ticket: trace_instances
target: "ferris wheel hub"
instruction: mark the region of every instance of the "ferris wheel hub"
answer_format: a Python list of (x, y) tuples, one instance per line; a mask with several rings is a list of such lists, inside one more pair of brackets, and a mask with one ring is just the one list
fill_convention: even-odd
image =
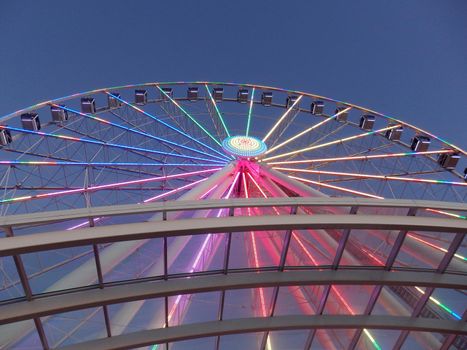
[(242, 135), (238, 135), (229, 137), (223, 140), (222, 144), (224, 151), (239, 158), (248, 158), (255, 157), (259, 156), (263, 154), (267, 151), (267, 147), (265, 143), (261, 140), (251, 136)]

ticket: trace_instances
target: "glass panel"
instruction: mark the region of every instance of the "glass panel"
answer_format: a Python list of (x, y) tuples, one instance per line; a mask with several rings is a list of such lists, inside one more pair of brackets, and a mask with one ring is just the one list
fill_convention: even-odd
[(337, 245), (335, 240), (340, 238), (341, 232), (337, 230), (294, 230), (287, 255), (286, 266), (312, 266), (331, 265), (335, 255)]
[(0, 257), (0, 301), (11, 299), (24, 296), (24, 291), (20, 281), (14, 261), (11, 256), (6, 256), (4, 257)]
[(237, 232), (232, 234), (232, 241), (231, 246), (229, 268), (233, 269), (250, 267), (251, 268), (273, 266), (277, 266), (279, 263), (281, 253), (285, 234), (283, 231), (255, 231), (253, 232)]
[(262, 339), (264, 333), (260, 333), (247, 333), (243, 334), (227, 335), (221, 336), (220, 341), (220, 349), (225, 350), (251, 349), (259, 349)]
[(413, 309), (413, 307), (420, 297), (420, 293), (411, 287), (399, 286), (390, 286), (383, 287), (372, 312), (373, 315), (381, 315), (404, 316), (410, 316)]
[[(188, 349), (193, 350), (197, 350), (214, 349), (214, 347), (216, 339), (215, 337), (210, 337), (208, 338), (202, 338), (183, 341), (175, 342), (169, 344), (169, 349), (172, 350), (184, 350)], [(165, 349), (164, 346), (159, 347), (161, 350)]]
[(461, 245), (458, 249), (456, 253), (450, 263), (446, 271), (461, 272), (466, 273), (467, 271), (467, 235), (465, 235)]
[(27, 320), (25, 321), (17, 322), (4, 325), (0, 325), (0, 344), (6, 349), (42, 350), (43, 348), (41, 344), (40, 339), (35, 326), (33, 320)]
[(243, 289), (226, 291), (224, 309), (224, 319), (232, 319), (246, 317), (261, 317), (269, 314), (270, 310), (271, 300), (273, 288), (256, 288), (252, 289)]
[(181, 324), (195, 323), (200, 322), (214, 321), (218, 319), (218, 314), (220, 298), (220, 292), (212, 292), (208, 293), (198, 293), (187, 296), (188, 301), (188, 305), (186, 307), (186, 312), (182, 320), (181, 319)]
[(345, 247), (343, 256), (341, 260), (341, 265), (360, 266), (384, 266), (388, 255), (399, 232), (400, 231), (376, 230), (366, 230), (352, 229), (350, 235)]
[(334, 349), (347, 349), (348, 346), (356, 330), (349, 330), (327, 329), (328, 330), (321, 329), (316, 330), (311, 349), (323, 350)]
[[(461, 320), (463, 311), (465, 307), (466, 296), (465, 291), (439, 288), (434, 290), (423, 310), (421, 314), (424, 317), (429, 317), (444, 318), (452, 320)], [(415, 289), (422, 295), (423, 289), (416, 287)]]
[(418, 232), (410, 231), (407, 235), (394, 264), (395, 267), (406, 267), (427, 268), (436, 269), (444, 256), (454, 236), (454, 234), (433, 232)]
[(74, 344), (98, 338), (102, 338), (106, 337), (105, 321), (104, 320), (103, 309), (99, 307), (90, 309), (81, 310), (58, 314), (46, 318), (42, 318), (45, 333), (47, 337), (49, 344), (52, 348)]
[(340, 285), (338, 286), (332, 286), (324, 310), (324, 314), (349, 314), (347, 315), (363, 314), (368, 302), (374, 287), (370, 286), (362, 286)]
[(202, 235), (185, 236), (177, 237), (172, 237), (168, 239), (168, 267), (169, 274), (185, 273), (189, 273), (201, 271), (216, 270), (222, 269), (226, 234), (204, 234)]
[(400, 331), (386, 330), (373, 329), (369, 330), (363, 330), (360, 336), (359, 340), (357, 344), (356, 349), (374, 350), (385, 349), (391, 349), (400, 333)]
[(308, 330), (296, 330), (292, 331), (274, 331), (269, 333), (268, 341), (266, 349), (270, 349), (274, 350), (277, 349), (300, 350), (304, 349), (305, 342), (308, 336), (309, 332)]
[(275, 315), (279, 316), (282, 315), (297, 315), (301, 314), (310, 315), (315, 314), (319, 304), (320, 299), (324, 290), (324, 286), (290, 286), (286, 287), (280, 287), (275, 309)]
[(92, 246), (77, 247), (53, 250), (35, 253), (23, 254), (22, 258), (33, 294), (91, 285), (97, 283), (97, 275), (95, 261)]
[(427, 332), (410, 332), (408, 336), (402, 346), (400, 350), (424, 349), (439, 349), (444, 341), (444, 337), (439, 333)]
[(143, 330), (163, 327), (164, 323), (164, 298), (158, 298), (152, 299), (124, 303), (109, 305), (108, 307), (109, 317), (112, 333), (113, 336), (125, 333), (129, 333)]
[(103, 245), (99, 245), (99, 250), (100, 260), (105, 282), (111, 282), (163, 275), (163, 239), (150, 239), (116, 243)]

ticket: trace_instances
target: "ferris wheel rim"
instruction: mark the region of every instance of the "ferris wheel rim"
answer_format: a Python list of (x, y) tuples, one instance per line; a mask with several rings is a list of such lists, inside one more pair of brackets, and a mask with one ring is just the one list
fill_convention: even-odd
[(0, 123), (3, 123), (14, 117), (21, 115), (19, 114), (30, 112), (38, 108), (53, 104), (57, 104), (74, 98), (83, 97), (95, 93), (106, 93), (110, 90), (116, 90), (149, 87), (156, 87), (164, 85), (187, 85), (191, 84), (198, 85), (220, 86), (243, 87), (297, 94), (317, 99), (320, 99), (360, 110), (364, 112), (375, 114), (376, 116), (384, 118), (393, 122), (399, 123), (417, 132), (434, 138), (446, 145), (467, 156), (467, 151), (460, 147), (432, 133), (420, 128), (401, 119), (387, 115), (367, 107), (362, 106), (328, 97), (317, 94), (296, 90), (282, 88), (265, 85), (248, 83), (222, 82), (208, 81), (176, 81), (174, 82), (150, 82), (108, 87), (85, 91), (49, 100), (43, 101), (0, 117)]

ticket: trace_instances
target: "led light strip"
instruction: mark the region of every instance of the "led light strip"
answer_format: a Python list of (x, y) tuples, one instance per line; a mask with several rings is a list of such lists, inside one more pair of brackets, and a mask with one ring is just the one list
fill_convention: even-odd
[(262, 141), (265, 142), (271, 135), (274, 131), (282, 122), (285, 118), (295, 106), (301, 99), (303, 96), (304, 95), (300, 95), (297, 99), (287, 110), (279, 119), (274, 125), (272, 128), (263, 139)]
[(212, 151), (221, 156), (227, 160), (229, 159), (226, 155), (204, 143), (191, 136), (175, 127), (163, 121), (153, 115), (134, 105), (128, 102), (117, 96), (111, 94), (107, 92), (104, 93), (111, 96), (117, 100), (146, 116), (174, 131), (191, 140)]
[(300, 164), (318, 163), (327, 162), (344, 161), (361, 160), (365, 160), (385, 158), (400, 157), (411, 156), (424, 155), (437, 154), (450, 153), (454, 153), (454, 150), (439, 150), (435, 151), (413, 152), (383, 154), (360, 156), (338, 157), (330, 158), (310, 159), (306, 160), (286, 161), (267, 162), (266, 164), (271, 165), (277, 165)]
[(140, 163), (134, 162), (82, 162), (60, 161), (29, 161), (14, 160), (10, 161), (0, 161), (0, 165), (4, 165), (9, 166), (13, 165), (34, 166), (90, 166), (101, 167), (124, 166), (133, 166), (137, 167), (146, 166), (153, 167), (151, 166), (160, 167), (162, 166), (167, 167), (178, 167), (182, 166), (189, 167), (217, 167), (225, 165), (226, 163), (211, 164), (195, 163), (166, 163), (162, 164), (158, 163), (148, 163), (144, 162)]
[(252, 91), (250, 101), (248, 114), (247, 125), (245, 135), (248, 136), (249, 136), (249, 132), (250, 128), (252, 111), (254, 100), (255, 88), (253, 88)]
[(161, 94), (162, 93), (176, 106), (191, 120), (203, 131), (217, 144), (220, 146), (222, 146), (220, 142), (207, 130), (193, 117), (176, 101), (171, 97), (158, 85), (155, 86), (160, 90)]
[(342, 187), (319, 182), (303, 178), (290, 175), (288, 175), (288, 177), (294, 179), (319, 186), (325, 187), (338, 190), (341, 191), (355, 194), (363, 196), (368, 197), (379, 199), (384, 199), (384, 197), (374, 195), (367, 193), (349, 189), (347, 188)]
[[(109, 125), (134, 133), (156, 140), (169, 145), (188, 150), (193, 152), (198, 153), (218, 159), (223, 160), (225, 159), (205, 152), (200, 150), (161, 138), (132, 128), (129, 128), (123, 125), (116, 123), (110, 121), (96, 116), (91, 114), (83, 113), (79, 111), (63, 106), (55, 104), (50, 104), (53, 106), (61, 109), (90, 119), (95, 120), (101, 123)], [(115, 95), (109, 93), (109, 96), (116, 97)]]
[(8, 203), (36, 199), (40, 199), (48, 197), (53, 197), (63, 195), (73, 194), (78, 193), (101, 190), (130, 185), (162, 180), (166, 180), (176, 178), (181, 178), (193, 175), (215, 172), (223, 168), (216, 168), (212, 169), (209, 169), (197, 171), (157, 177), (154, 177), (146, 179), (141, 179), (128, 181), (95, 186), (91, 186), (86, 188), (80, 188), (76, 189), (45, 193), (41, 194), (26, 196), (12, 198), (0, 200), (0, 203)]
[(283, 142), (268, 150), (265, 154), (268, 154), (289, 143), (307, 133), (323, 125), (336, 118), (340, 115), (347, 112), (352, 108), (350, 107), (340, 111), (332, 116), (320, 122), (301, 132)]
[(229, 131), (227, 127), (219, 109), (218, 108), (217, 104), (212, 96), (212, 95), (207, 85), (206, 84), (204, 85), (209, 96), (220, 120), (225, 130), (228, 137), (230, 137), (231, 136)]
[[(122, 149), (149, 153), (167, 156), (197, 160), (208, 162), (220, 162), (217, 160), (196, 157), (173, 153), (168, 153), (166, 152), (137, 147), (100, 141), (84, 138), (79, 138), (65, 135), (49, 133), (18, 128), (8, 126), (4, 126), (0, 125), (0, 129), (6, 129), (23, 133), (35, 135), (40, 136), (56, 138), (70, 141), (74, 141), (104, 146)], [(163, 165), (162, 161), (160, 165)]]
[(264, 161), (268, 161), (273, 159), (282, 158), (287, 156), (305, 152), (325, 147), (332, 145), (349, 141), (357, 139), (378, 133), (393, 129), (402, 126), (400, 125), (395, 125), (383, 128), (374, 131), (370, 131), (365, 133), (360, 134), (333, 141), (318, 145), (312, 146), (289, 152), (270, 157), (262, 159)]
[(396, 176), (384, 175), (363, 174), (355, 173), (350, 173), (330, 171), (319, 170), (301, 169), (291, 168), (273, 167), (273, 169), (286, 171), (315, 174), (326, 175), (348, 176), (365, 179), (368, 178), (374, 179), (389, 180), (424, 183), (435, 184), (445, 184), (457, 186), (467, 186), (467, 182), (458, 182), (443, 180), (422, 179), (414, 178), (408, 178)]

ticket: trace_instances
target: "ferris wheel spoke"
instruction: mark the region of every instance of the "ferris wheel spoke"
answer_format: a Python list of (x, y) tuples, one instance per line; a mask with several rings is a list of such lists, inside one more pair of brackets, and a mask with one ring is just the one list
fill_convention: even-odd
[(357, 179), (376, 179), (383, 180), (400, 181), (415, 182), (433, 184), (440, 184), (456, 186), (467, 186), (467, 182), (460, 182), (444, 180), (440, 180), (426, 179), (407, 177), (387, 175), (364, 174), (354, 173), (342, 172), (319, 170), (305, 169), (293, 168), (273, 167), (273, 169), (284, 171), (304, 173), (320, 175), (329, 175), (342, 176), (353, 177)]
[(131, 128), (125, 126), (105, 119), (91, 114), (83, 113), (79, 111), (63, 106), (55, 104), (52, 104), (52, 106), (57, 107), (61, 109), (101, 123), (105, 124), (133, 133), (144, 136), (163, 143), (169, 145), (187, 150), (193, 152), (201, 154), (224, 161), (225, 158), (222, 158), (203, 151), (174, 142), (167, 140), (163, 138), (159, 137)]
[(230, 137), (231, 135), (228, 129), (224, 119), (222, 116), (222, 114), (219, 109), (216, 102), (211, 93), (206, 83), (205, 85), (204, 85), (208, 94), (209, 98), (211, 102), (214, 107), (218, 117), (222, 124), (227, 136)]
[(351, 189), (345, 187), (337, 186), (326, 183), (321, 182), (299, 177), (292, 175), (287, 175), (289, 178), (301, 181), (305, 183), (311, 184), (315, 185), (319, 187), (320, 186), (348, 193), (356, 194), (361, 196), (378, 199), (384, 199), (384, 197), (379, 196), (364, 192)]
[(93, 192), (101, 190), (112, 189), (120, 187), (151, 182), (164, 181), (177, 178), (182, 178), (215, 172), (223, 168), (216, 168), (214, 169), (209, 169), (190, 172), (187, 172), (176, 174), (171, 175), (154, 177), (146, 179), (141, 179), (126, 181), (94, 186), (90, 186), (86, 188), (78, 188), (70, 190), (61, 191), (45, 193), (35, 195), (31, 195), (12, 198), (1, 200), (0, 199), (0, 203), (6, 203), (23, 201), (27, 200), (47, 198), (65, 195), (87, 192)]
[(284, 146), (289, 143), (310, 132), (322, 126), (338, 117), (340, 115), (347, 112), (352, 108), (348, 107), (343, 110), (339, 111), (339, 112), (316, 124), (293, 136), (279, 144), (269, 149), (265, 154), (268, 154)]
[(204, 127), (184, 108), (168, 94), (158, 85), (156, 85), (156, 86), (163, 95), (170, 100), (173, 104), (199, 128), (208, 136), (219, 146), (222, 147), (222, 143), (218, 140)]
[(277, 121), (265, 136), (262, 140), (264, 143), (270, 137), (277, 128), (283, 121), (287, 116), (295, 107), (299, 102), (303, 96), (304, 95), (300, 95), (294, 102)]
[(326, 147), (333, 145), (339, 144), (350, 141), (376, 134), (389, 130), (399, 127), (401, 125), (393, 125), (388, 127), (382, 128), (374, 131), (370, 131), (360, 134), (336, 140), (321, 144), (308, 147), (293, 151), (277, 155), (270, 157), (264, 158), (263, 161), (267, 161), (271, 160), (301, 153)]
[(152, 119), (170, 129), (198, 144), (210, 150), (223, 157), (226, 161), (230, 159), (226, 155), (221, 152), (202, 142), (179, 129), (158, 118), (153, 115), (134, 105), (128, 102), (117, 96), (111, 94), (107, 92), (107, 94), (113, 96), (117, 100), (123, 103), (131, 108), (148, 117)]
[[(0, 165), (10, 166), (13, 165), (36, 166), (81, 166), (104, 167), (117, 167), (121, 166), (128, 167), (162, 167), (179, 167), (183, 166), (190, 167), (218, 167), (223, 164), (199, 163), (169, 163), (159, 164), (155, 163), (135, 162), (83, 162), (75, 161), (77, 162), (69, 161), (28, 161), (14, 160), (12, 161), (0, 161)], [(41, 156), (49, 158), (49, 156), (43, 155)]]
[[(447, 154), (454, 153), (457, 151), (444, 149), (442, 150), (429, 151), (419, 152), (404, 152), (398, 153), (378, 154), (374, 155), (352, 156), (342, 157), (324, 158), (320, 158), (300, 160), (290, 161), (284, 161), (268, 162), (265, 164), (272, 165), (278, 165), (301, 164), (324, 163), (346, 161), (350, 161), (361, 160), (365, 161), (375, 159), (401, 157), (416, 156), (420, 155), (443, 154)], [(386, 145), (383, 146), (387, 147)]]
[[(11, 152), (18, 153), (22, 155), (29, 155), (31, 156), (49, 159), (53, 159), (56, 161), (21, 161), (19, 160), (10, 162), (17, 162), (16, 166), (17, 165), (29, 165), (26, 163), (32, 163), (32, 165), (41, 165), (36, 163), (58, 163), (55, 165), (67, 165), (61, 163), (73, 163), (69, 165), (79, 164), (79, 161), (69, 161), (69, 158), (59, 157), (53, 155), (47, 154), (43, 154), (36, 152), (21, 151), (10, 149), (3, 149), (6, 151)], [(157, 174), (148, 172), (142, 169), (135, 170), (129, 169), (132, 166), (128, 165), (129, 168), (122, 168), (118, 166), (114, 162), (110, 162), (108, 168), (113, 170), (117, 170), (137, 174), (142, 174), (150, 176), (153, 176)], [(157, 163), (140, 163), (146, 166), (154, 166), (161, 167), (161, 164)], [(10, 161), (1, 161), (0, 165), (8, 166)], [(79, 165), (89, 164), (91, 167), (94, 163), (92, 162), (84, 163)], [(55, 166), (54, 164), (50, 164), (50, 166)], [(11, 164), (15, 166), (15, 163)], [(126, 166), (121, 164), (120, 166)], [(214, 166), (220, 166), (218, 165), (213, 165)]]
[(253, 106), (254, 102), (255, 88), (253, 87), (252, 89), (249, 106), (247, 121), (247, 124), (245, 134), (247, 136), (249, 136), (250, 128), (251, 123)]
[(161, 151), (153, 150), (145, 148), (130, 146), (119, 144), (106, 142), (102, 141), (98, 141), (86, 138), (79, 138), (71, 136), (65, 135), (42, 132), (7, 126), (1, 126), (0, 124), (0, 129), (6, 129), (14, 131), (38, 136), (55, 138), (69, 141), (86, 143), (108, 147), (117, 148), (127, 150), (137, 151), (144, 152), (172, 157), (176, 157), (197, 160), (208, 162), (220, 163), (215, 160), (185, 155), (173, 153), (169, 153)]

